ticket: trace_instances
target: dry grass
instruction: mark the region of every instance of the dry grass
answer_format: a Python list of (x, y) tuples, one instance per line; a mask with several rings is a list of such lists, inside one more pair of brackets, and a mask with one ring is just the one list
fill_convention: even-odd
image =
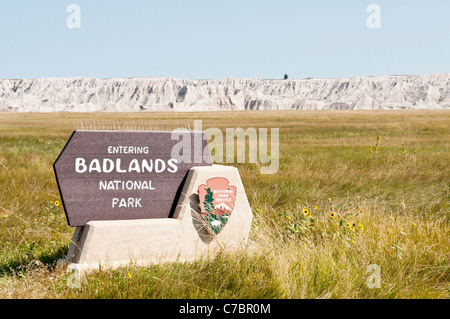
[[(0, 114), (0, 276), (0, 297), (7, 298), (450, 298), (449, 245), (449, 185), (450, 111), (333, 112), (289, 112), (264, 112), (80, 114), (68, 113), (42, 114)], [(104, 270), (93, 273), (83, 280), (80, 289), (68, 287), (69, 274), (56, 266), (56, 261), (66, 253), (73, 229), (66, 226), (62, 207), (54, 204), (59, 197), (51, 166), (73, 130), (81, 125), (104, 126), (119, 123), (137, 126), (151, 123), (162, 128), (191, 125), (194, 119), (203, 119), (203, 127), (268, 127), (280, 128), (280, 171), (273, 175), (260, 175), (258, 165), (237, 163), (254, 215), (250, 243), (245, 251), (235, 254), (224, 252), (216, 257), (195, 262), (145, 267), (130, 266), (116, 270)], [(381, 288), (369, 288), (367, 266), (377, 264), (381, 272)]]

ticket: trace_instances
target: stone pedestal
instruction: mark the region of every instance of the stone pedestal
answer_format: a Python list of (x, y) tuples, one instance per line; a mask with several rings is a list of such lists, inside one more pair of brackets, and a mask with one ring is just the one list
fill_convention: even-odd
[[(102, 267), (119, 267), (132, 263), (138, 265), (167, 262), (193, 260), (209, 254), (213, 255), (223, 249), (227, 251), (238, 249), (246, 244), (251, 226), (252, 214), (238, 171), (235, 167), (217, 165), (192, 167), (188, 174), (174, 214), (173, 218), (134, 220), (96, 221), (90, 221), (83, 227), (76, 227), (68, 254), (69, 269), (84, 270)], [(237, 190), (233, 211), (223, 229), (217, 235), (213, 235), (207, 230), (202, 218), (198, 201), (198, 187), (210, 179), (217, 177), (222, 177), (228, 179), (230, 185), (236, 186)]]

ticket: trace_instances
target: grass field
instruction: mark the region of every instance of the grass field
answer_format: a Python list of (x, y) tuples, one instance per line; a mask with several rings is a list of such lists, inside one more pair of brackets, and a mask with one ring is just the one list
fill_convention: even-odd
[[(104, 113), (0, 114), (0, 298), (450, 298), (449, 170), (450, 132), (450, 111), (403, 111), (319, 111), (180, 113)], [(52, 164), (76, 127), (98, 127), (119, 123), (137, 127), (143, 123), (156, 123), (161, 128), (174, 128), (179, 123), (192, 123), (194, 119), (203, 119), (203, 127), (233, 128), (240, 127), (280, 128), (280, 166), (277, 174), (261, 175), (258, 164), (237, 164), (254, 214), (249, 245), (244, 251), (237, 253), (222, 252), (216, 257), (193, 262), (141, 267), (131, 266), (114, 270), (99, 270), (84, 277), (79, 288), (68, 285), (69, 273), (62, 267), (57, 267), (56, 262), (66, 254), (73, 229), (67, 226), (62, 206), (54, 205), (60, 199), (52, 168)], [(380, 270), (380, 288), (370, 287), (372, 273), (369, 264)]]

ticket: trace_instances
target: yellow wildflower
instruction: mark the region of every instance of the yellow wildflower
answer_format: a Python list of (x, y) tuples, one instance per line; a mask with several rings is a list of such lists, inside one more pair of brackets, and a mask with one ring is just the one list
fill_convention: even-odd
[(364, 227), (361, 223), (359, 226), (359, 228), (363, 231), (364, 231)]
[(334, 213), (333, 211), (330, 215), (331, 218), (334, 218), (336, 215), (335, 211)]
[(314, 210), (318, 210), (316, 209), (318, 208), (316, 204), (314, 207)]
[(127, 276), (130, 278), (132, 278), (131, 274), (128, 272)]
[(303, 212), (306, 216), (310, 217), (311, 215), (311, 214), (307, 208), (305, 208), (304, 210), (303, 208)]
[(60, 204), (60, 202), (59, 201), (55, 201), (55, 206), (59, 206)]

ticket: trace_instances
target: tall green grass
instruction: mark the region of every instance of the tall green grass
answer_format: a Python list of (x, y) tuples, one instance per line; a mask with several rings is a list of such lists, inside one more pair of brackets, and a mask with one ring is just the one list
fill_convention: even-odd
[[(449, 246), (449, 187), (450, 111), (336, 112), (289, 112), (278, 112), (77, 114), (67, 113), (43, 114), (0, 114), (0, 297), (7, 298), (450, 298)], [(252, 127), (280, 128), (280, 170), (274, 175), (261, 175), (257, 164), (237, 164), (254, 214), (249, 243), (245, 250), (237, 253), (221, 252), (216, 256), (192, 262), (137, 267), (133, 265), (114, 270), (103, 269), (82, 277), (81, 288), (70, 288), (71, 275), (56, 263), (66, 254), (73, 230), (66, 223), (58, 192), (51, 166), (73, 130), (83, 123), (94, 125), (147, 122), (156, 123), (161, 127), (184, 126), (195, 119), (203, 119), (203, 128)], [(368, 265), (379, 265), (382, 288), (368, 288), (367, 281), (369, 277)]]

